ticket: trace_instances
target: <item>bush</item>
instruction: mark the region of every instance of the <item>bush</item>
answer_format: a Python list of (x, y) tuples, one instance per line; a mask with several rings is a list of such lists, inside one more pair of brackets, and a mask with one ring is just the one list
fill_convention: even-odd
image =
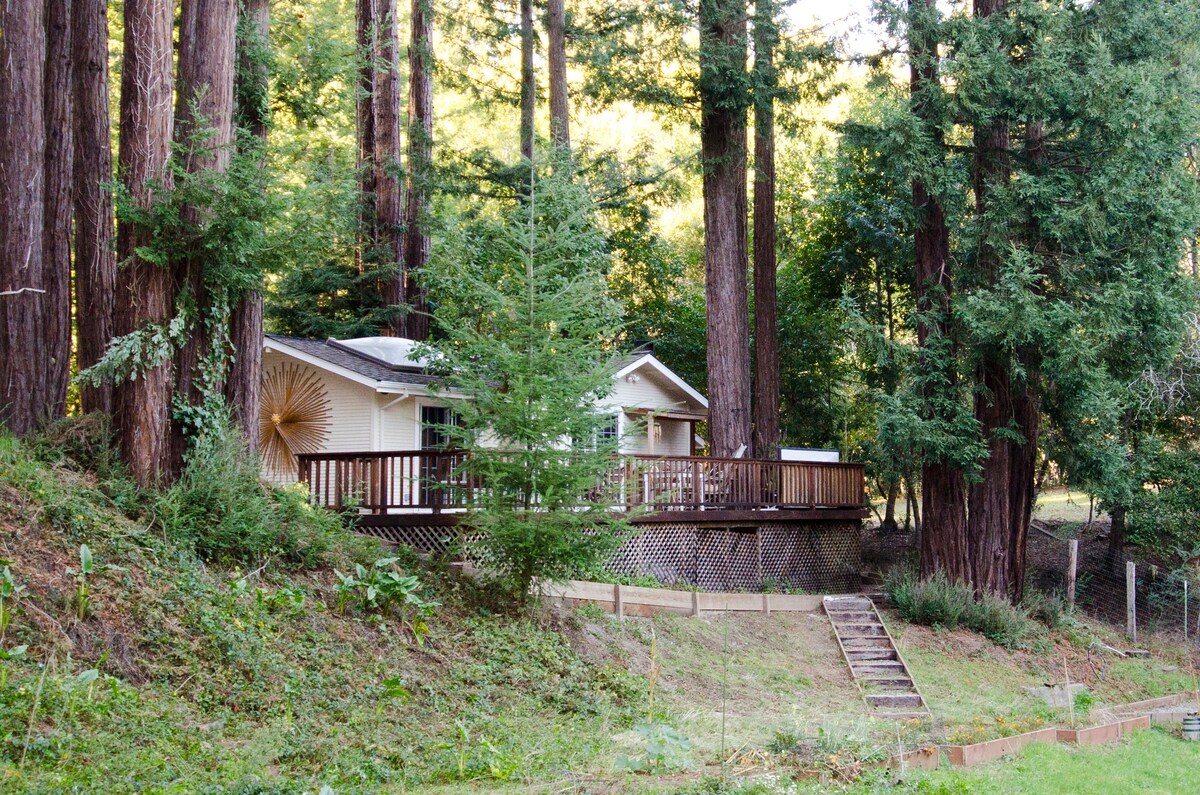
[(911, 573), (899, 573), (888, 579), (886, 587), (891, 600), (905, 620), (913, 623), (950, 629), (961, 627), (978, 632), (996, 643), (1010, 648), (1022, 645), (1035, 631), (1027, 613), (1003, 600), (988, 595), (977, 599), (969, 585), (948, 580), (940, 574), (922, 581)]
[(1047, 593), (1034, 590), (1028, 590), (1021, 605), (1032, 618), (1052, 629), (1060, 629), (1068, 624), (1068, 609), (1063, 595), (1059, 592)]
[(179, 481), (155, 500), (154, 514), (168, 536), (193, 548), (203, 559), (228, 564), (256, 564), (272, 556), (289, 565), (310, 569), (323, 563), (337, 536), (343, 533), (339, 518), (309, 505), (305, 495), (293, 489), (275, 489), (260, 483), (258, 458), (250, 453), (239, 435), (227, 427), (218, 432), (206, 434), (194, 443)]

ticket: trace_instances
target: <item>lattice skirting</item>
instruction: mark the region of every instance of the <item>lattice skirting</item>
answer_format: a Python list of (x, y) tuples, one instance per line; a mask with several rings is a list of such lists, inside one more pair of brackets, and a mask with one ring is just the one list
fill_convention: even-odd
[[(811, 593), (846, 593), (859, 589), (861, 558), (861, 523), (853, 521), (764, 522), (752, 527), (736, 528), (677, 523), (648, 526), (626, 542), (606, 566), (615, 573), (631, 576), (649, 576), (667, 585), (681, 584), (711, 591), (801, 590)], [(451, 526), (359, 526), (358, 531), (395, 544), (408, 545), (421, 552), (440, 554), (448, 549), (457, 531)]]
[(861, 558), (861, 523), (852, 521), (767, 522), (745, 528), (712, 527), (693, 524), (668, 524), (651, 526), (627, 542), (610, 561), (609, 568), (616, 573), (634, 576), (651, 576), (663, 583), (696, 586), (706, 591), (746, 591), (799, 589), (810, 593), (841, 593), (859, 589)]
[(376, 537), (390, 543), (410, 546), (417, 551), (439, 555), (445, 552), (450, 546), (457, 533), (455, 526), (369, 526), (359, 525), (354, 528), (359, 533)]

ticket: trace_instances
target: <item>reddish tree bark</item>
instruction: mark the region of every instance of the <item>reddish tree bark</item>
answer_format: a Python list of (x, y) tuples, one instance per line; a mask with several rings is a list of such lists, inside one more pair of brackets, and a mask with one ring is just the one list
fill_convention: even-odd
[(46, 284), (43, 259), (44, 177), (44, 71), (45, 65), (43, 0), (13, 0), (0, 5), (0, 148), (0, 423), (18, 436), (30, 433), (47, 414), (49, 353), (46, 344)]
[[(375, 0), (376, 17), (374, 21), (376, 46), (374, 92), (372, 97), (374, 144), (373, 161), (375, 198), (375, 254), (391, 269), (390, 274), (379, 286), (386, 305), (403, 306), (406, 302), (403, 242), (404, 209), (401, 168), (401, 103), (396, 16), (396, 0)], [(389, 323), (388, 332), (396, 336), (407, 336), (407, 315), (400, 314)]]
[(570, 150), (569, 120), (569, 99), (567, 81), (567, 61), (565, 41), (565, 0), (547, 0), (547, 39), (550, 117), (550, 129), (551, 141), (564, 150)]
[[(1014, 604), (1023, 600), (1026, 568), (1026, 552), (1028, 532), (1037, 490), (1038, 449), (1041, 417), (1040, 388), (1041, 359), (1031, 346), (1022, 346), (1016, 353), (1025, 375), (1013, 386), (1013, 410), (1016, 427), (1024, 439), (1023, 443), (1015, 445), (1010, 456), (1009, 491), (1010, 521), (1009, 578)], [(1045, 124), (1035, 120), (1025, 125), (1025, 160), (1035, 172), (1042, 170), (1045, 158)], [(1029, 223), (1036, 228), (1037, 218), (1032, 218)]]
[(405, 231), (404, 252), (404, 293), (408, 311), (406, 318), (407, 337), (424, 341), (430, 334), (430, 322), (427, 292), (421, 281), (422, 272), (429, 260), (431, 249), (428, 221), (433, 128), (433, 14), (430, 0), (412, 0), (409, 57), (410, 70), (408, 118), (408, 162), (404, 224)]
[[(113, 303), (116, 275), (112, 194), (109, 184), (113, 178), (109, 99), (107, 0), (74, 0), (71, 41), (74, 64), (72, 77), (74, 168), (75, 261), (76, 355), (78, 368), (82, 371), (99, 361), (113, 335)], [(113, 407), (113, 386), (105, 382), (99, 386), (81, 386), (80, 398), (83, 411), (112, 413)]]
[[(230, 365), (225, 390), (226, 399), (251, 451), (257, 449), (259, 440), (259, 416), (263, 335), (263, 297), (260, 289), (252, 289), (234, 307), (230, 322), (230, 337), (233, 359)], [(268, 132), (268, 107), (267, 103), (268, 75), (267, 64), (263, 57), (269, 46), (270, 0), (244, 0), (239, 26), (236, 107), (238, 122), (261, 145), (260, 155), (265, 156), (265, 146)], [(266, 164), (260, 161), (260, 169)]]
[[(1013, 404), (1011, 367), (1006, 351), (984, 350), (976, 374), (975, 416), (988, 449), (981, 468), (981, 479), (971, 485), (969, 492), (968, 537), (974, 586), (977, 592), (1007, 598), (1011, 597), (1010, 565), (1012, 508), (1010, 501), (1013, 443), (1003, 435), (1013, 418)], [(987, 214), (993, 188), (1007, 181), (1009, 172), (1009, 124), (1004, 118), (994, 118), (976, 126), (974, 133), (974, 156), (972, 165), (976, 220), (981, 229), (978, 250), (978, 267), (986, 284), (993, 284), (998, 280), (1001, 262), (1000, 249), (991, 238)], [(983, 18), (1005, 13), (1007, 0), (974, 0), (974, 15)]]
[(71, 263), (73, 154), (72, 115), (72, 0), (46, 0), (45, 17), (46, 62), (44, 76), (45, 149), (44, 162), (44, 195), (45, 205), (43, 239), (46, 327), (44, 345), (49, 358), (47, 374), (47, 402), (48, 420), (65, 416), (71, 353)]
[(358, 255), (360, 271), (366, 268), (363, 260), (374, 244), (376, 237), (375, 206), (375, 170), (373, 166), (375, 153), (374, 114), (375, 69), (374, 60), (376, 51), (375, 0), (356, 0), (356, 41), (358, 62), (356, 100), (356, 129), (358, 152), (357, 158), (360, 202), (360, 238)]
[[(173, 126), (172, 32), (173, 4), (164, 0), (124, 0), (124, 56), (122, 68), (119, 155), (120, 178), (132, 201), (144, 209), (154, 203), (156, 183), (169, 189), (172, 181), (168, 165)], [(158, 483), (170, 473), (170, 406), (174, 383), (172, 360), (168, 357), (164, 362), (136, 373), (133, 379), (119, 383), (114, 390), (114, 416), (120, 450), (133, 478), (143, 487)], [(118, 225), (117, 240), (118, 257), (125, 265), (118, 271), (114, 309), (114, 334), (125, 335), (147, 324), (167, 324), (174, 310), (173, 280), (168, 269), (137, 257), (135, 249), (150, 242), (152, 231), (123, 219)]]
[(746, 5), (744, 0), (703, 0), (700, 4), (701, 124), (701, 151), (703, 174), (707, 326), (707, 349), (710, 445), (713, 456), (729, 456), (751, 445), (750, 365), (747, 282), (746, 101), (740, 90), (746, 69)]
[[(237, 0), (183, 0), (180, 18), (176, 136), (184, 151), (183, 169), (190, 174), (227, 171), (232, 154)], [(209, 294), (205, 280), (205, 263), (202, 256), (194, 256), (175, 268), (176, 290), (192, 294), (201, 317), (196, 318), (176, 359), (176, 388), (179, 399), (199, 406), (205, 399), (198, 382), (201, 357), (212, 342), (203, 319), (216, 297)], [(178, 422), (173, 426), (172, 447), (172, 470), (177, 473), (182, 467), (191, 429)], [(184, 220), (201, 224), (204, 208), (184, 207)]]
[(534, 119), (536, 107), (536, 80), (533, 61), (535, 45), (535, 37), (532, 0), (520, 0), (520, 40), (521, 54), (520, 77), (520, 108), (521, 112), (520, 131), (520, 150), (522, 157), (532, 162), (534, 151)]
[(754, 456), (764, 459), (777, 459), (780, 439), (780, 381), (777, 320), (776, 194), (774, 93), (776, 80), (773, 58), (777, 34), (773, 3), (768, 0), (758, 0), (755, 7), (754, 34), (755, 91), (754, 224), (754, 283), (755, 355), (753, 421), (754, 431)]
[[(943, 389), (953, 390), (958, 379), (953, 362), (954, 352), (950, 323), (953, 285), (949, 257), (949, 234), (943, 207), (921, 179), (913, 181), (913, 203), (918, 215), (918, 223), (914, 236), (916, 262), (915, 297), (918, 314), (918, 341), (921, 369), (927, 372), (936, 366), (945, 371), (937, 375)], [(970, 582), (970, 570), (966, 532), (966, 486), (962, 473), (953, 462), (935, 456), (932, 451), (925, 451), (921, 475), (920, 572), (922, 579), (941, 574), (951, 581)], [(936, 66), (936, 40), (923, 16), (935, 13), (935, 0), (911, 0), (910, 9), (915, 13), (910, 29), (910, 86), (914, 113), (926, 124), (933, 123), (928, 94), (937, 86), (939, 78)], [(936, 417), (934, 387), (926, 387), (924, 420), (947, 419)], [(952, 361), (941, 361), (930, 349), (939, 345)], [(942, 144), (940, 134), (935, 133), (937, 144)]]

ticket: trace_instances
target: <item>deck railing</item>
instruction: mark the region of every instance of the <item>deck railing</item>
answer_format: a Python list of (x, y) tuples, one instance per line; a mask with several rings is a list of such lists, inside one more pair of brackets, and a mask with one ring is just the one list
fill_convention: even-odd
[[(806, 509), (861, 509), (864, 505), (864, 471), (860, 464), (794, 462), (696, 457), (623, 456), (616, 459), (597, 491), (607, 495), (618, 509), (646, 508), (662, 511)], [(298, 479), (307, 486), (313, 504), (337, 510), (353, 506), (370, 513), (385, 513), (462, 511), (474, 505), (484, 486), (471, 476), (468, 453), (461, 451), (394, 451), (300, 454)]]

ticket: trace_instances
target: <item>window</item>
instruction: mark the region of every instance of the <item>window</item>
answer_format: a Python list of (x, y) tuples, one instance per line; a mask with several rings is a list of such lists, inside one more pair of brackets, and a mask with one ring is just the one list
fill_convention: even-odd
[(424, 405), (420, 408), (420, 447), (424, 450), (440, 450), (448, 448), (452, 441), (444, 428), (449, 425), (457, 422), (454, 412), (449, 407)]
[(598, 432), (598, 438), (601, 443), (611, 444), (617, 440), (619, 435), (619, 418), (616, 414), (606, 418), (606, 422), (600, 428)]

